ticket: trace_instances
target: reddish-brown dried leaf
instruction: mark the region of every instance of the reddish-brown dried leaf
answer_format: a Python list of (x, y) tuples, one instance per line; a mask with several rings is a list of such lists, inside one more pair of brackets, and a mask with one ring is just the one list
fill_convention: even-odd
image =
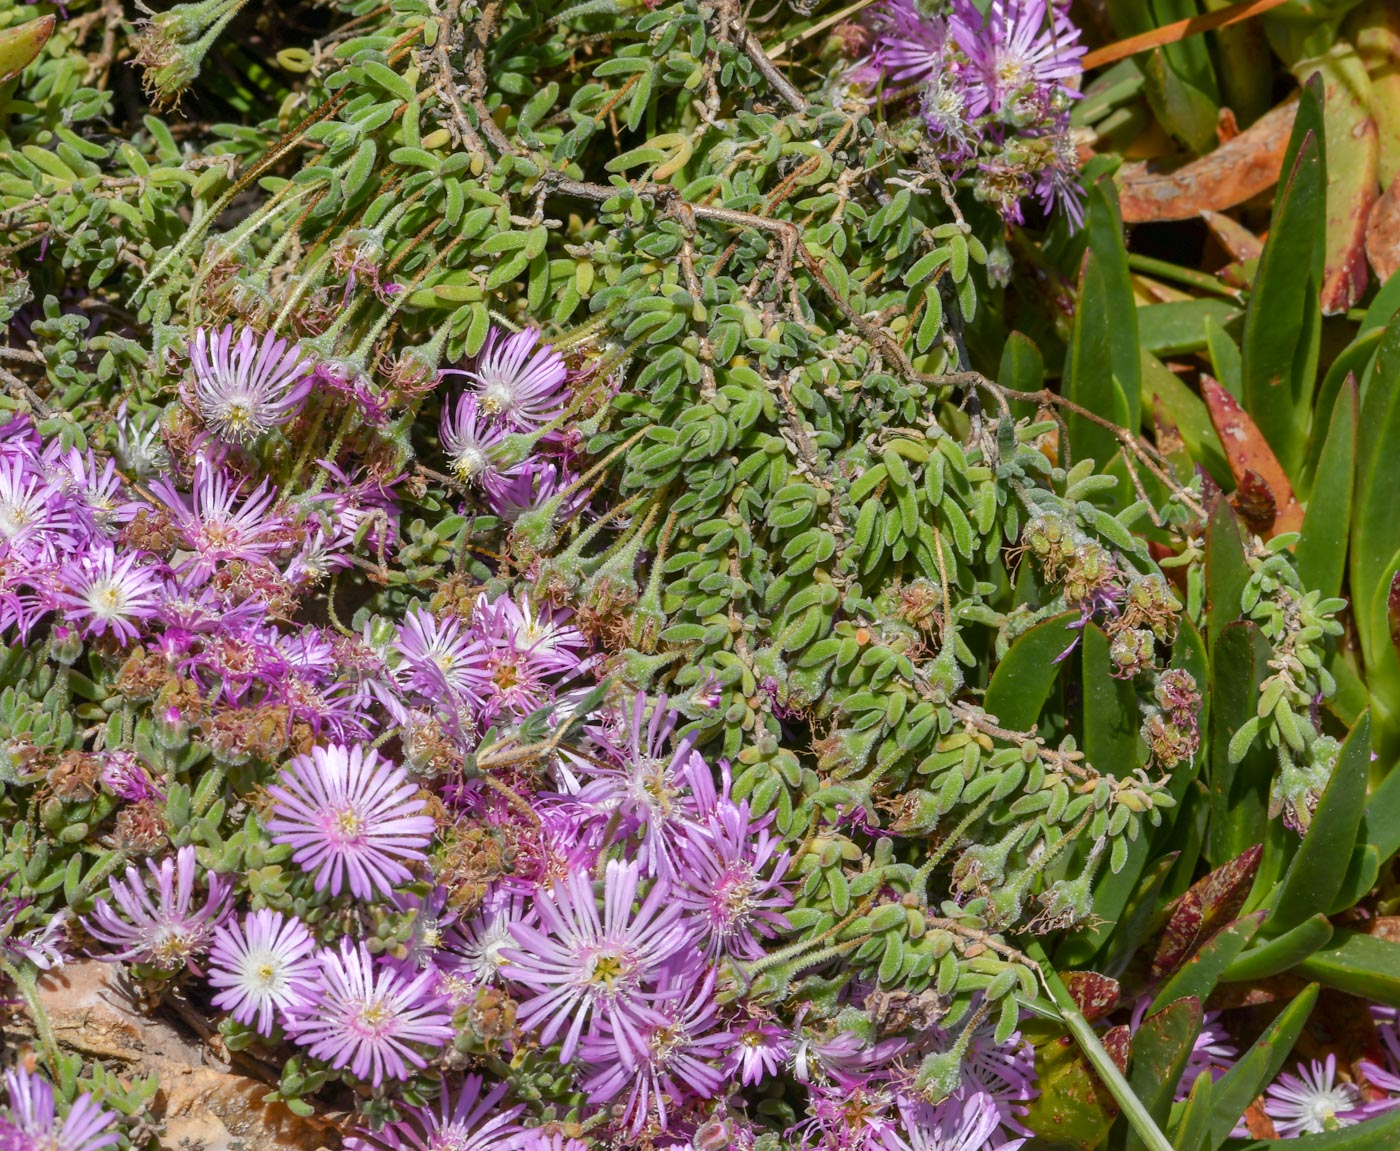
[(1152, 974), (1159, 978), (1174, 972), (1220, 927), (1233, 920), (1248, 895), (1262, 852), (1262, 845), (1256, 845), (1199, 880), (1178, 900), (1159, 939), (1152, 963)]
[(1295, 74), (1302, 83), (1315, 70), (1323, 79), (1327, 178), (1326, 201), (1326, 265), (1319, 299), (1325, 314), (1340, 314), (1358, 303), (1369, 280), (1365, 244), (1367, 221), (1379, 193), (1377, 127), (1369, 105), (1370, 84), (1364, 64), (1351, 44), (1339, 38), (1328, 53), (1298, 66)]
[(1131, 1045), (1131, 1034), (1127, 1025), (1118, 1025), (1108, 1030), (1102, 1037), (1103, 1046), (1120, 1071), (1126, 1074), (1128, 1061)]
[(1249, 1105), (1244, 1114), (1244, 1123), (1251, 1136), (1257, 1139), (1278, 1139), (1279, 1137), (1271, 1118), (1265, 1113), (1261, 1101), (1257, 1100)]
[(1109, 1014), (1116, 1006), (1121, 995), (1121, 988), (1117, 980), (1091, 971), (1071, 971), (1062, 973), (1062, 979), (1086, 1020), (1092, 1022)]
[(1358, 929), (1383, 940), (1400, 943), (1400, 916), (1376, 916), (1355, 925)]
[(1263, 252), (1263, 240), (1230, 216), (1214, 211), (1203, 211), (1201, 215), (1211, 232), (1235, 261), (1257, 260)]
[(1398, 177), (1372, 207), (1367, 225), (1365, 243), (1366, 253), (1379, 281), (1385, 282), (1400, 266), (1400, 177)]
[(1272, 492), (1266, 482), (1250, 468), (1244, 474), (1230, 502), (1251, 533), (1267, 537), (1277, 518), (1277, 506)]
[(1210, 376), (1201, 374), (1201, 388), (1214, 426), (1237, 484), (1243, 487), (1250, 472), (1254, 472), (1257, 480), (1249, 480), (1252, 497), (1258, 499), (1257, 485), (1262, 484), (1272, 497), (1276, 514), (1268, 535), (1299, 531), (1303, 520), (1303, 509), (1297, 500), (1285, 473), (1261, 432), (1250, 416), (1229, 393)]
[(1199, 216), (1204, 211), (1221, 211), (1247, 201), (1277, 183), (1298, 105), (1295, 97), (1270, 111), (1253, 125), (1212, 152), (1170, 173), (1152, 172), (1147, 164), (1125, 164), (1117, 177), (1123, 220), (1128, 223), (1187, 219)]
[(1400, 571), (1392, 579), (1387, 598), (1387, 603), (1390, 634), (1392, 642), (1400, 653)]

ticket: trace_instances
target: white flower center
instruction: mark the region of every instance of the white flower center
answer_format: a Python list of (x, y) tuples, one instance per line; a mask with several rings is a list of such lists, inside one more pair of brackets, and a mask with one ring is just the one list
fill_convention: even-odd
[(93, 582), (84, 594), (85, 601), (95, 617), (106, 620), (115, 619), (125, 615), (128, 604), (128, 598), (120, 583), (110, 577), (103, 577)]
[(285, 971), (280, 957), (272, 950), (264, 948), (250, 951), (245, 958), (241, 972), (246, 990), (259, 996), (274, 995), (281, 992), (286, 986)]

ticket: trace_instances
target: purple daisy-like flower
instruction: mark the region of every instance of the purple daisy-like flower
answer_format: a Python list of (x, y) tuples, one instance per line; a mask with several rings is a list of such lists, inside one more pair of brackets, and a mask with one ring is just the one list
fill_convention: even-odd
[(498, 891), (487, 897), (477, 914), (470, 919), (460, 922), (457, 929), (447, 941), (447, 946), (455, 957), (454, 970), (475, 983), (498, 983), (507, 964), (503, 953), (516, 945), (511, 926), (518, 924), (536, 924), (533, 903), (520, 894)]
[(117, 909), (105, 898), (98, 897), (91, 915), (82, 921), (92, 937), (118, 950), (114, 955), (97, 957), (109, 961), (126, 960), (154, 966), (168, 972), (185, 968), (202, 975), (194, 960), (206, 950), (216, 928), (227, 915), (233, 883), (226, 877), (210, 872), (207, 877), (208, 891), (203, 906), (195, 906), (196, 855), (194, 846), (186, 846), (158, 865), (148, 860), (146, 865), (157, 891), (154, 899), (136, 866), (127, 866), (125, 882), (113, 876), (108, 882), (111, 900)]
[(116, 1115), (102, 1108), (90, 1095), (80, 1094), (61, 1121), (57, 1116), (53, 1089), (48, 1082), (22, 1067), (16, 1067), (4, 1073), (9, 1100), (9, 1112), (0, 1117), (0, 1147), (7, 1151), (99, 1151), (120, 1142), (119, 1133), (111, 1129), (117, 1120)]
[(132, 520), (146, 504), (129, 497), (112, 458), (99, 462), (91, 451), (81, 452), (75, 447), (57, 457), (53, 470), (56, 481), (70, 496), (95, 529), (106, 532)]
[(984, 15), (970, 0), (956, 0), (949, 30), (968, 61), (968, 111), (974, 117), (1000, 111), (1010, 99), (1026, 92), (1043, 101), (1053, 90), (1073, 95), (1063, 82), (1082, 73), (1080, 58), (1087, 49), (1078, 42), (1080, 31), (1043, 0), (993, 0)]
[[(962, 1083), (958, 1092), (965, 1097), (980, 1093), (990, 1097), (998, 1109), (1000, 1128), (998, 1137), (1004, 1141), (1009, 1138), (1008, 1132), (1017, 1137), (1028, 1137), (1031, 1133), (1021, 1120), (1037, 1093), (1034, 1051), (1018, 1032), (1013, 1032), (1003, 1044), (996, 1041), (994, 1020), (987, 1019), (975, 1029), (962, 1059)], [(944, 1034), (940, 1038), (945, 1050), (955, 1042), (955, 1036)]]
[(691, 911), (690, 921), (698, 926), (699, 944), (711, 959), (721, 955), (752, 959), (763, 953), (758, 937), (771, 937), (789, 926), (781, 911), (793, 902), (780, 883), (791, 857), (766, 830), (752, 826), (746, 802), (737, 806), (725, 799), (702, 827), (688, 829), (680, 845), (677, 898)]
[(626, 833), (639, 828), (642, 837), (636, 860), (651, 874), (669, 880), (678, 875), (680, 849), (687, 833), (701, 822), (711, 805), (704, 800), (714, 794), (711, 768), (694, 748), (694, 736), (686, 737), (669, 753), (665, 746), (677, 718), (667, 711), (665, 695), (658, 699), (649, 720), (644, 720), (647, 699), (639, 692), (627, 719), (623, 747), (612, 747), (617, 761), (614, 765), (577, 761), (580, 768), (595, 777), (578, 792), (579, 802), (611, 817), (615, 811), (623, 819)]
[(0, 456), (0, 554), (9, 554), (31, 562), (52, 562), (77, 547), (79, 526), (70, 500), (40, 471), (32, 457), (27, 454), (7, 451)]
[(886, 1074), (891, 1061), (904, 1052), (909, 1046), (908, 1040), (895, 1036), (869, 1045), (854, 1032), (843, 1032), (828, 1038), (819, 1038), (799, 1029), (791, 1051), (790, 1063), (794, 1077), (803, 1082), (813, 1082), (826, 1078), (841, 1082), (857, 1082)]
[(473, 624), (485, 636), (503, 646), (528, 653), (532, 662), (552, 674), (567, 678), (576, 674), (583, 668), (588, 642), (580, 631), (567, 623), (571, 614), (567, 609), (535, 608), (524, 594), (518, 601), (504, 594), (489, 602), (483, 594), (477, 601), (473, 614)]
[(934, 76), (943, 67), (946, 54), (948, 32), (945, 20), (922, 13), (913, 0), (890, 0), (878, 12), (875, 30), (874, 63), (892, 82), (903, 83), (922, 80)]
[(1353, 1125), (1366, 1116), (1357, 1087), (1336, 1078), (1336, 1054), (1329, 1054), (1324, 1062), (1313, 1060), (1307, 1065), (1300, 1063), (1296, 1073), (1282, 1073), (1267, 1089), (1263, 1106), (1281, 1138), (1303, 1134), (1319, 1134), (1327, 1130)]
[(507, 335), (493, 327), (474, 368), (461, 372), (474, 383), (481, 412), (498, 418), (521, 430), (532, 430), (556, 418), (563, 412), (564, 390), (568, 373), (561, 355), (549, 345), (539, 345), (540, 332), (530, 327), (516, 334)]
[(479, 706), (490, 682), (490, 673), (480, 638), (465, 626), (459, 617), (448, 615), (440, 619), (422, 607), (410, 610), (403, 619), (394, 648), (401, 659), (398, 669), (398, 678), (401, 683), (430, 698), (438, 696), (442, 687), (446, 687), (456, 699)]
[(145, 766), (132, 751), (117, 750), (103, 754), (100, 781), (111, 793), (129, 802), (135, 803), (151, 800), (164, 801), (165, 795), (155, 783)]
[(65, 565), (60, 575), (67, 589), (56, 598), (70, 621), (83, 621), (83, 634), (93, 636), (109, 632), (124, 645), (138, 638), (141, 630), (135, 625), (156, 615), (164, 588), (162, 579), (155, 565), (140, 562), (146, 558), (142, 553), (132, 552), (119, 557), (111, 546), (104, 546)]
[(467, 393), (459, 397), (455, 405), (444, 405), (440, 422), (440, 438), (454, 475), (465, 484), (499, 479), (513, 474), (516, 469), (508, 463), (509, 454), (505, 445), (511, 426), (482, 408), (480, 400), (475, 393)]
[(246, 443), (292, 419), (311, 390), (313, 377), (310, 366), (292, 344), (268, 331), (260, 340), (251, 328), (242, 328), (235, 341), (233, 325), (227, 325), (212, 335), (204, 328), (197, 329), (189, 351), (193, 372), (193, 403), (206, 424), (225, 442)]
[[(494, 513), (508, 523), (513, 523), (525, 513), (542, 509), (556, 496), (570, 488), (577, 478), (572, 471), (549, 460), (533, 457), (527, 459), (514, 472), (487, 479), (485, 484), (489, 505)], [(557, 518), (568, 519), (586, 502), (587, 490), (579, 490), (562, 500), (557, 510)]]
[(527, 604), (502, 596), (488, 603), (483, 595), (478, 601), (472, 615), (473, 631), (479, 642), (479, 670), (485, 676), (478, 713), (483, 723), (490, 724), (503, 715), (523, 717), (548, 706), (552, 702), (558, 681), (576, 675), (584, 665), (582, 653), (587, 643), (576, 629), (564, 626), (561, 618), (552, 613), (537, 613)]
[(429, 1062), (417, 1047), (439, 1048), (452, 1040), (451, 1015), (443, 998), (436, 992), (437, 973), (427, 970), (410, 979), (389, 963), (376, 964), (365, 945), (346, 937), (337, 950), (325, 949), (319, 955), (320, 976), (319, 991), (302, 1008), (289, 1012), (288, 1031), (310, 1054), (377, 1086), (386, 1078), (403, 1079)]
[(716, 1064), (730, 1047), (733, 1039), (726, 1031), (715, 1030), (718, 1008), (713, 999), (715, 972), (711, 969), (698, 986), (692, 973), (683, 971), (665, 980), (655, 1007), (656, 1018), (642, 1026), (640, 1035), (643, 1045), (634, 1067), (627, 1067), (612, 1057), (619, 1046), (606, 1020), (595, 1034), (583, 1037), (580, 1052), (585, 1062), (600, 1064), (581, 1084), (592, 1103), (607, 1103), (627, 1091), (627, 1100), (619, 1117), (635, 1137), (653, 1117), (661, 1131), (668, 1130), (668, 1109), (690, 1098), (711, 1098), (720, 1093), (725, 1076)]
[(346, 1142), (346, 1151), (513, 1151), (521, 1145), (522, 1129), (516, 1121), (523, 1110), (522, 1106), (500, 1107), (508, 1086), (499, 1082), (483, 1095), (482, 1076), (473, 1074), (465, 1078), (455, 1098), (445, 1085), (437, 1107), (412, 1108), (405, 1119), (390, 1125), (381, 1132), (360, 1131)]
[(778, 1074), (781, 1068), (792, 1055), (794, 1043), (791, 1032), (787, 1029), (759, 1019), (751, 1019), (732, 1030), (734, 1044), (730, 1053), (729, 1072), (739, 1071), (741, 1085), (751, 1086)]
[[(899, 1100), (902, 1118), (911, 1151), (982, 1151), (994, 1145), (991, 1141), (1000, 1123), (1000, 1115), (995, 1101), (986, 1093), (975, 1092), (968, 1094), (954, 1094), (934, 1107), (920, 1101)], [(1018, 1139), (998, 1145), (998, 1151), (1016, 1151), (1026, 1140)]]
[[(41, 927), (21, 934), (16, 931), (19, 920), (34, 903), (30, 897), (0, 895), (0, 954), (15, 962), (27, 961), (42, 972), (63, 966), (66, 960), (66, 930), (71, 914), (66, 907), (56, 913), (46, 913)], [(13, 873), (0, 880), (0, 888), (14, 878)]]
[(435, 827), (432, 817), (421, 814), (427, 805), (403, 768), (359, 746), (331, 745), (294, 758), (279, 774), (279, 783), (267, 789), (273, 800), (273, 814), (267, 825), (274, 842), (291, 845), (295, 862), (315, 876), (316, 891), (329, 887), (332, 895), (339, 895), (343, 886), (362, 899), (391, 894), (393, 887), (412, 878), (405, 861), (423, 861)]
[(243, 498), (243, 484), (221, 468), (200, 458), (196, 465), (194, 487), (188, 500), (165, 478), (151, 484), (151, 491), (165, 505), (194, 558), (186, 564), (192, 576), (206, 579), (220, 563), (239, 560), (255, 562), (264, 561), (285, 546), (286, 521), (273, 510), (277, 494), (266, 479)]
[(1238, 1050), (1230, 1041), (1230, 1035), (1219, 1023), (1219, 1012), (1207, 1012), (1204, 1016), (1201, 1028), (1189, 1057), (1184, 1077), (1185, 1081), (1193, 1081), (1201, 1071), (1209, 1069), (1217, 1078), (1229, 1069), (1231, 1062), (1238, 1056)]
[(414, 914), (410, 934), (405, 944), (405, 953), (392, 959), (405, 973), (413, 974), (431, 967), (439, 967), (448, 956), (449, 941), (456, 935), (457, 913), (449, 907), (449, 893), (445, 887), (435, 886), (424, 895), (413, 893), (397, 893), (392, 901), (397, 910)]
[(241, 926), (235, 922), (220, 926), (215, 932), (209, 960), (209, 985), (220, 989), (211, 1002), (218, 1008), (229, 1011), (238, 1022), (254, 1026), (263, 1035), (271, 1035), (275, 1014), (285, 1015), (308, 1006), (315, 999), (318, 983), (318, 966), (315, 941), (303, 922), (270, 910), (257, 910), (246, 916)]
[(550, 1045), (566, 1027), (560, 1058), (565, 1064), (574, 1057), (584, 1025), (590, 1019), (609, 1024), (617, 1057), (630, 1069), (647, 1048), (642, 1029), (657, 1018), (650, 1004), (658, 994), (645, 986), (666, 962), (688, 946), (688, 934), (680, 922), (681, 908), (671, 900), (668, 884), (655, 883), (639, 908), (633, 909), (642, 875), (637, 863), (610, 860), (606, 867), (601, 918), (590, 875), (575, 870), (535, 904), (541, 921), (539, 929), (519, 921), (510, 927), (517, 947), (502, 949), (512, 981), (537, 993), (520, 1005), (518, 1019), (525, 1029), (541, 1028), (540, 1042)]
[(835, 1083), (811, 1083), (808, 1088), (807, 1120), (788, 1131), (787, 1136), (803, 1148), (838, 1148), (847, 1151), (909, 1151), (901, 1135), (892, 1093), (880, 1086), (854, 1081)]

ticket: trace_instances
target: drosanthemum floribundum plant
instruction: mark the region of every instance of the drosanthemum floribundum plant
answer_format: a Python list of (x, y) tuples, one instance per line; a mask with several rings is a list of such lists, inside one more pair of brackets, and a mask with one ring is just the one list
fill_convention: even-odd
[(733, 1038), (718, 1021), (719, 1008), (714, 999), (714, 970), (697, 983), (694, 973), (683, 969), (662, 982), (660, 994), (654, 1004), (655, 1018), (640, 1027), (641, 1046), (633, 1067), (613, 1057), (619, 1045), (607, 1018), (581, 1042), (581, 1058), (597, 1068), (581, 1084), (591, 1103), (606, 1103), (625, 1095), (620, 1118), (635, 1137), (650, 1120), (662, 1131), (669, 1130), (669, 1117), (685, 1100), (713, 1098), (720, 1093), (725, 1076), (718, 1062), (733, 1044)]
[(780, 884), (791, 858), (764, 826), (767, 821), (751, 821), (747, 802), (735, 805), (726, 797), (702, 825), (687, 828), (679, 850), (677, 898), (691, 911), (702, 948), (711, 957), (722, 955), (751, 959), (763, 954), (760, 938), (770, 938), (788, 928), (788, 922), (782, 912), (793, 900)]
[(197, 329), (190, 347), (193, 404), (210, 429), (223, 441), (245, 444), (294, 418), (311, 389), (313, 378), (310, 364), (304, 360), (297, 348), (269, 331), (260, 340), (252, 328), (242, 328), (235, 337), (233, 325), (228, 325), (211, 334), (204, 328)]
[(57, 1114), (53, 1089), (49, 1083), (21, 1065), (4, 1073), (10, 1107), (0, 1118), (0, 1147), (7, 1151), (99, 1151), (120, 1142), (120, 1134), (112, 1128), (117, 1119), (116, 1115), (104, 1109), (88, 1094), (79, 1095), (66, 1115), (60, 1119)]
[(467, 1075), (455, 1093), (444, 1083), (438, 1105), (411, 1109), (407, 1117), (378, 1132), (362, 1131), (346, 1140), (346, 1151), (513, 1151), (521, 1146), (522, 1130), (516, 1120), (523, 1110), (521, 1106), (501, 1107), (508, 1085), (499, 1082), (483, 1094), (481, 1075)]
[(86, 928), (97, 940), (117, 950), (103, 960), (128, 960), (172, 972), (187, 967), (199, 975), (196, 959), (206, 951), (218, 925), (226, 918), (233, 882), (227, 877), (210, 872), (207, 876), (207, 892), (202, 904), (197, 902), (195, 888), (197, 869), (195, 847), (185, 846), (173, 857), (165, 857), (158, 866), (148, 859), (146, 867), (155, 884), (155, 899), (135, 865), (127, 867), (125, 880), (109, 878), (110, 899), (99, 897), (90, 916), (82, 920)]
[(214, 1006), (229, 1011), (238, 1022), (254, 1027), (264, 1035), (272, 1034), (274, 1018), (307, 1006), (316, 994), (319, 973), (315, 941), (306, 926), (298, 919), (285, 917), (278, 912), (265, 909), (248, 913), (241, 926), (234, 921), (220, 926), (215, 933), (209, 959), (209, 985), (221, 990), (212, 999)]
[(285, 534), (288, 524), (274, 509), (278, 493), (265, 479), (244, 496), (244, 483), (201, 456), (196, 464), (193, 488), (188, 498), (180, 494), (167, 478), (152, 482), (151, 492), (164, 504), (193, 557), (179, 566), (195, 578), (207, 578), (219, 565), (233, 561), (262, 562), (286, 546)]
[(267, 788), (273, 799), (273, 813), (267, 825), (274, 842), (291, 845), (295, 862), (314, 875), (316, 891), (328, 888), (333, 896), (346, 889), (363, 900), (391, 894), (393, 887), (412, 878), (407, 863), (422, 861), (435, 827), (432, 817), (421, 814), (427, 805), (403, 768), (360, 746), (331, 745), (294, 758), (280, 773), (278, 783)]
[(429, 969), (410, 979), (390, 963), (376, 961), (364, 944), (346, 936), (337, 948), (319, 952), (320, 977), (317, 993), (289, 1013), (288, 1031), (312, 1055), (377, 1086), (386, 1079), (406, 1079), (413, 1070), (427, 1066), (428, 1057), (422, 1049), (438, 1049), (452, 1040), (451, 1012), (436, 990), (437, 973)]

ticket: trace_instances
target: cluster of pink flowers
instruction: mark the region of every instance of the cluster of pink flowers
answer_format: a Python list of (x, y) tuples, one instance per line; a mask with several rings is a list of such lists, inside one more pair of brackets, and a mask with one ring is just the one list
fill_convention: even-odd
[(579, 510), (588, 494), (576, 488), (577, 477), (572, 470), (570, 444), (553, 426), (564, 413), (569, 373), (562, 356), (549, 345), (539, 345), (539, 332), (528, 329), (510, 336), (493, 329), (474, 369), (444, 372), (444, 376), (464, 375), (469, 385), (453, 403), (443, 403), (439, 434), (453, 473), (462, 483), (481, 486), (494, 513), (511, 523), (527, 511), (541, 509), (560, 496), (555, 514), (562, 517)]
[(1033, 194), (1047, 213), (1058, 208), (1076, 227), (1083, 216), (1076, 158), (1069, 134), (1069, 110), (1079, 93), (1071, 85), (1082, 72), (1080, 34), (1067, 15), (1068, 5), (1054, 0), (991, 0), (991, 5), (951, 0), (945, 14), (928, 14), (916, 0), (888, 0), (874, 17), (874, 51), (856, 70), (856, 79), (918, 86), (921, 112), (942, 163), (955, 173), (972, 173), (974, 192), (1011, 221), (1022, 221), (1022, 199)]
[[(258, 451), (322, 397), (322, 368), (274, 336), (229, 329), (195, 335), (176, 428), (119, 417), (114, 433), (128, 479), (90, 453), (48, 445), (25, 417), (0, 427), (0, 632), (49, 636), (50, 652), (75, 665), (84, 647), (120, 662), (128, 696), (150, 706), (147, 744), (102, 749), (97, 781), (118, 803), (160, 812), (183, 783), (176, 763), (199, 740), (229, 773), (244, 842), (277, 867), (278, 880), (251, 888), (194, 832), (161, 824), (152, 857), (111, 877), (80, 924), (104, 959), (130, 963), (148, 980), (188, 980), (250, 1040), (297, 1050), (304, 1064), (378, 1090), (411, 1080), (432, 1105), (399, 1107), (350, 1141), (355, 1149), (580, 1151), (588, 1145), (506, 1101), (508, 1085), (459, 1074), (473, 1017), (506, 1003), (510, 1021), (490, 1041), (506, 1059), (552, 1062), (621, 1144), (752, 1147), (759, 1131), (731, 1105), (739, 1093), (782, 1076), (807, 1094), (806, 1114), (787, 1134), (792, 1146), (960, 1151), (1021, 1145), (1020, 1113), (1034, 1089), (1028, 1046), (976, 1031), (958, 1090), (935, 1105), (918, 1086), (920, 1063), (958, 1041), (934, 1027), (915, 1040), (879, 1038), (788, 1013), (734, 991), (736, 975), (788, 927), (791, 859), (772, 823), (734, 794), (728, 764), (707, 761), (681, 719), (713, 705), (707, 684), (683, 700), (602, 693), (603, 658), (566, 608), (538, 605), (504, 578), (427, 603), (400, 598), (394, 618), (367, 614), (359, 631), (297, 623), (308, 593), (349, 564), (369, 566), (399, 539), (393, 480), (348, 474), (330, 460), (275, 487), (257, 465)], [(561, 357), (530, 332), (491, 335), (460, 396), (443, 401), (441, 448), (471, 507), (508, 520), (550, 506), (562, 518), (587, 504), (570, 460), (578, 445), (553, 426), (569, 405), (570, 375)], [(40, 1079), (13, 1079), (9, 1124), (54, 1130), (52, 1092)], [(98, 1151), (112, 1142), (107, 1113), (84, 1103), (66, 1117), (80, 1151)], [(489, 842), (504, 862), (465, 882), (451, 869), (464, 833)], [(61, 961), (61, 947), (46, 934), (7, 932), (0, 946), (39, 965)], [(844, 1001), (857, 1009), (873, 988), (853, 984)]]

